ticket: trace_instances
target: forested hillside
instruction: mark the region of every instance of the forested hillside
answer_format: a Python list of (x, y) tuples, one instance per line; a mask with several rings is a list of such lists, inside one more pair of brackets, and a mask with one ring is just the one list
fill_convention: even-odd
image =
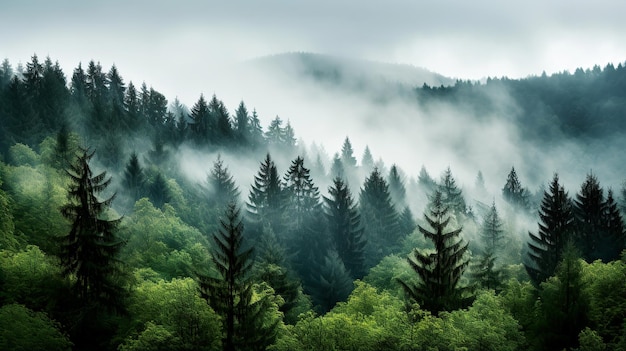
[[(411, 174), (389, 159), (375, 159), (369, 147), (357, 156), (349, 135), (331, 157), (318, 144), (306, 145), (288, 120), (261, 116), (243, 101), (229, 108), (217, 95), (201, 96), (189, 107), (177, 99), (171, 101), (147, 83), (126, 82), (116, 67), (104, 68), (95, 61), (78, 65), (70, 75), (48, 57), (42, 61), (35, 54), (24, 67), (4, 61), (0, 67), (0, 350), (321, 350), (626, 350), (626, 234), (622, 215), (626, 212), (626, 187), (611, 188), (590, 168), (578, 187), (566, 189), (561, 179), (569, 169), (556, 169), (539, 190), (526, 185), (519, 166), (497, 158), (509, 171), (490, 184), (479, 170), (473, 183), (461, 182), (453, 172), (459, 165)], [(540, 144), (619, 142), (625, 130), (626, 68), (610, 66), (519, 80), (490, 79), (483, 84), (460, 82), (450, 86), (411, 88), (401, 93), (426, 112), (450, 103), (475, 115), (508, 115), (528, 142)], [(620, 165), (614, 165), (615, 178), (622, 178)]]

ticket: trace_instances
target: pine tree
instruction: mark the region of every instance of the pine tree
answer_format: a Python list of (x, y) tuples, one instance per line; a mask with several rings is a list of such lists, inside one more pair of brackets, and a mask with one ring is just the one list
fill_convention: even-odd
[(240, 193), (227, 167), (224, 165), (220, 154), (214, 163), (213, 168), (207, 180), (207, 186), (209, 201), (212, 206), (218, 208), (221, 212), (230, 203), (232, 202), (236, 204), (239, 202), (239, 197)]
[(74, 277), (73, 289), (82, 306), (90, 306), (94, 304), (101, 307), (111, 307), (119, 305), (123, 290), (115, 281), (116, 276), (120, 273), (120, 264), (117, 258), (124, 242), (116, 236), (116, 231), (121, 219), (112, 220), (105, 217), (115, 195), (105, 200), (99, 200), (97, 196), (104, 191), (111, 184), (111, 178), (106, 179), (106, 171), (94, 176), (89, 163), (95, 153), (82, 149), (75, 162), (71, 164), (67, 172), (71, 182), (68, 193), (69, 202), (61, 208), (61, 214), (71, 222), (71, 229), (69, 233), (61, 238), (62, 245), (59, 256), (61, 263), (63, 275), (67, 277)]
[(364, 248), (366, 243), (364, 238), (363, 229), (360, 224), (360, 216), (349, 189), (341, 178), (335, 178), (332, 186), (328, 189), (330, 197), (324, 197), (326, 218), (327, 218), (329, 233), (338, 254), (353, 279), (360, 279), (365, 275), (364, 266)]
[(525, 210), (529, 210), (529, 204), (528, 193), (526, 189), (522, 187), (515, 170), (513, 166), (507, 177), (506, 183), (502, 191), (502, 195), (506, 202), (519, 209)]
[(417, 283), (399, 280), (400, 284), (409, 298), (418, 303), (425, 309), (430, 311), (435, 315), (442, 311), (448, 311), (462, 307), (463, 302), (462, 289), (458, 286), (462, 275), (468, 265), (468, 261), (464, 256), (469, 245), (460, 238), (461, 228), (446, 232), (450, 219), (448, 215), (448, 209), (443, 200), (443, 194), (437, 190), (432, 197), (428, 212), (424, 216), (425, 220), (434, 231), (430, 231), (418, 225), (419, 231), (434, 244), (434, 252), (420, 252), (416, 248), (413, 252), (413, 258), (407, 258), (409, 264), (421, 280)]
[(624, 249), (626, 249), (626, 233), (624, 227), (624, 223), (611, 189), (609, 188), (605, 205), (604, 221), (605, 229), (604, 235), (600, 238), (597, 249), (598, 254), (598, 258), (605, 262), (619, 260)]
[(284, 221), (286, 201), (281, 180), (276, 167), (269, 153), (268, 153), (260, 166), (259, 172), (255, 176), (248, 198), (247, 207), (247, 218), (250, 224), (251, 230), (256, 239), (260, 239), (261, 232), (273, 232), (281, 242), (284, 238)]
[(402, 239), (401, 232), (398, 226), (398, 215), (393, 206), (387, 183), (380, 173), (376, 167), (365, 181), (360, 193), (360, 208), (362, 223), (365, 230), (365, 237), (367, 241), (366, 252), (367, 266), (371, 267), (377, 263), (385, 256), (397, 250)]
[(143, 196), (146, 182), (146, 178), (142, 168), (139, 162), (137, 154), (133, 152), (126, 166), (124, 173), (124, 185), (128, 191), (133, 202), (137, 201), (137, 200)]
[(264, 326), (261, 311), (265, 300), (253, 301), (253, 286), (249, 278), (252, 265), (252, 248), (247, 248), (244, 239), (244, 228), (240, 218), (240, 211), (235, 204), (231, 202), (226, 209), (224, 218), (220, 220), (220, 229), (213, 236), (214, 248), (211, 253), (212, 262), (217, 271), (217, 276), (199, 276), (199, 282), (202, 294), (212, 308), (224, 318), (224, 327), (223, 350), (227, 351), (255, 349), (262, 349), (270, 344), (274, 340), (276, 333), (276, 325)]
[(574, 237), (577, 248), (581, 251), (582, 256), (587, 262), (591, 262), (599, 258), (598, 245), (605, 231), (604, 221), (606, 210), (606, 205), (604, 199), (604, 193), (596, 177), (591, 173), (587, 175), (585, 182), (581, 185), (581, 189), (574, 201), (575, 227), (575, 235)]
[(455, 179), (452, 175), (450, 167), (448, 167), (442, 176), (438, 188), (442, 195), (442, 200), (447, 207), (456, 215), (462, 214), (462, 215), (466, 214), (467, 208), (465, 201), (462, 194), (462, 190), (457, 187)]
[(370, 147), (366, 145), (363, 156), (362, 155), (361, 165), (364, 171), (368, 173), (369, 173), (373, 170), (374, 166), (374, 161), (373, 157), (369, 148)]
[(572, 239), (572, 234), (574, 222), (571, 201), (564, 189), (559, 183), (559, 179), (558, 174), (555, 174), (549, 188), (549, 191), (545, 191), (539, 213), (538, 234), (529, 233), (530, 238), (528, 256), (529, 262), (524, 263), (526, 269), (534, 284), (538, 286), (542, 282), (554, 274), (557, 264), (561, 261), (563, 249), (566, 243)]
[(209, 135), (214, 127), (214, 122), (209, 112), (208, 105), (203, 95), (201, 94), (199, 100), (192, 106), (190, 117), (192, 121), (191, 128), (191, 132), (195, 141), (201, 144), (205, 144), (209, 142)]

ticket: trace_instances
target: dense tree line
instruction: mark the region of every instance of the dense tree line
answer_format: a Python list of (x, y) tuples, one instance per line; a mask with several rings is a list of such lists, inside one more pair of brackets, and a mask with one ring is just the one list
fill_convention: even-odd
[[(0, 70), (2, 154), (0, 178), (0, 349), (148, 350), (153, 349), (193, 350), (418, 349), (488, 349), (492, 350), (619, 349), (626, 345), (625, 231), (622, 217), (625, 187), (616, 200), (613, 190), (604, 190), (595, 174), (589, 173), (576, 194), (570, 197), (556, 173), (538, 204), (513, 168), (502, 179), (502, 194), (484, 203), (485, 181), (479, 171), (474, 190), (458, 184), (449, 166), (437, 180), (424, 168), (412, 178), (396, 165), (387, 168), (382, 161), (375, 162), (368, 146), (359, 163), (349, 138), (332, 158), (297, 144), (293, 127), (276, 116), (264, 132), (256, 115), (242, 101), (232, 115), (215, 95), (208, 101), (202, 95), (190, 110), (177, 101), (168, 107), (166, 97), (144, 84), (138, 89), (124, 82), (115, 66), (105, 73), (97, 62), (76, 68), (70, 82), (49, 58), (42, 65), (35, 55), (22, 71), (14, 72), (6, 60)], [(204, 165), (206, 177), (198, 182), (183, 175), (175, 156), (182, 145), (216, 155), (212, 164)], [(243, 175), (249, 183), (238, 184), (226, 153), (233, 148), (255, 161), (256, 172)], [(535, 230), (518, 224), (529, 219), (536, 224)]]

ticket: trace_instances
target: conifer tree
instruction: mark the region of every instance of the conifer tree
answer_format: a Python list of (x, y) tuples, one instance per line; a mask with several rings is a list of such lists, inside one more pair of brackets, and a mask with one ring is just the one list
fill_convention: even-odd
[(338, 153), (334, 154), (333, 158), (330, 171), (330, 175), (334, 178), (338, 177), (344, 179), (345, 179), (346, 175), (346, 174), (343, 163), (342, 163)]
[(213, 168), (207, 180), (208, 197), (212, 206), (218, 208), (221, 212), (230, 203), (232, 202), (236, 204), (239, 202), (239, 197), (240, 193), (227, 167), (224, 164), (219, 153), (217, 159), (214, 163)]
[(605, 226), (605, 233), (600, 239), (598, 245), (598, 258), (605, 262), (619, 260), (623, 252), (626, 248), (626, 234), (623, 219), (618, 208), (611, 189), (609, 188), (605, 205), (605, 210), (603, 222)]
[(240, 218), (240, 211), (235, 204), (231, 202), (225, 211), (224, 216), (220, 221), (220, 228), (213, 236), (214, 248), (211, 253), (211, 260), (217, 271), (217, 276), (199, 276), (199, 282), (202, 295), (216, 312), (224, 318), (224, 324), (223, 351), (262, 349), (272, 343), (276, 335), (276, 324), (264, 326), (262, 312), (264, 300), (253, 301), (253, 285), (249, 278), (252, 265), (252, 248), (248, 248), (244, 240), (244, 228)]
[(442, 195), (442, 200), (447, 207), (456, 215), (462, 214), (463, 216), (467, 211), (467, 207), (464, 198), (462, 194), (462, 190), (457, 187), (455, 179), (452, 175), (450, 167), (448, 167), (442, 176), (438, 188)]
[(374, 166), (374, 160), (370, 150), (369, 146), (366, 145), (364, 152), (362, 157), (361, 164), (362, 167), (365, 172), (369, 173), (373, 170)]
[(402, 237), (401, 232), (398, 226), (398, 215), (393, 206), (387, 183), (380, 173), (376, 167), (365, 181), (360, 193), (360, 208), (362, 223), (365, 230), (365, 237), (367, 241), (366, 252), (366, 266), (370, 267), (374, 265), (385, 256), (398, 249)]
[(437, 315), (440, 311), (448, 311), (462, 307), (463, 300), (462, 289), (458, 286), (462, 275), (468, 265), (468, 261), (464, 256), (469, 245), (460, 238), (462, 228), (446, 231), (450, 218), (448, 214), (448, 208), (443, 200), (443, 194), (437, 190), (432, 196), (428, 211), (423, 217), (433, 231), (418, 226), (420, 232), (434, 244), (434, 252), (414, 250), (413, 257), (407, 258), (409, 264), (421, 280), (417, 283), (399, 280), (400, 284), (409, 298), (418, 303), (422, 307)]
[(354, 149), (353, 151), (352, 145), (348, 137), (346, 137), (342, 146), (341, 155), (341, 160), (345, 168), (350, 169), (355, 168), (357, 162), (355, 157), (354, 156)]
[(286, 201), (281, 180), (278, 174), (276, 166), (269, 153), (268, 153), (263, 161), (257, 174), (254, 178), (254, 182), (251, 186), (247, 204), (247, 216), (256, 240), (258, 239), (262, 232), (271, 232), (275, 234), (281, 243), (284, 238), (284, 221)]
[(512, 167), (507, 177), (507, 180), (503, 189), (502, 190), (502, 195), (506, 202), (519, 209), (525, 210), (529, 210), (529, 198), (528, 191), (521, 185), (514, 167)]
[(366, 243), (364, 238), (363, 229), (360, 223), (360, 217), (348, 186), (344, 183), (342, 179), (337, 177), (333, 181), (333, 185), (328, 189), (330, 197), (324, 197), (326, 218), (328, 223), (328, 229), (335, 248), (340, 258), (349, 272), (354, 279), (360, 279), (365, 275), (364, 266), (364, 248)]
[(282, 125), (283, 121), (278, 115), (271, 121), (265, 134), (265, 138), (270, 145), (281, 145), (283, 140), (282, 131), (283, 130)]
[(585, 182), (581, 185), (581, 189), (574, 201), (575, 229), (575, 234), (574, 239), (577, 247), (580, 251), (583, 259), (588, 262), (592, 262), (599, 257), (598, 244), (599, 246), (601, 238), (606, 234), (604, 223), (606, 208), (603, 189), (601, 188), (596, 176), (591, 173), (587, 175)]
[(398, 223), (400, 232), (404, 235), (411, 234), (416, 228), (416, 223), (413, 215), (409, 207), (410, 206), (405, 206), (403, 210), (400, 214), (398, 218)]
[(143, 196), (146, 182), (146, 178), (142, 168), (139, 162), (137, 154), (133, 152), (126, 166), (124, 173), (124, 184), (134, 202)]
[(530, 239), (528, 243), (528, 262), (524, 263), (526, 269), (534, 284), (538, 286), (542, 282), (554, 274), (557, 264), (561, 261), (563, 249), (568, 241), (572, 240), (572, 235), (574, 222), (574, 218), (571, 201), (567, 193), (559, 183), (559, 179), (558, 174), (555, 174), (551, 183), (548, 191), (545, 191), (539, 212), (538, 234), (529, 233)]
[(215, 127), (214, 134), (212, 140), (215, 143), (224, 145), (232, 141), (233, 133), (229, 114), (227, 109), (224, 104), (221, 100), (217, 99), (215, 93), (208, 105), (209, 112), (212, 117), (210, 118), (215, 122)]
[(314, 283), (310, 289), (310, 293), (314, 304), (320, 313), (325, 313), (331, 310), (337, 302), (346, 301), (353, 288), (353, 283), (348, 271), (345, 267), (343, 262), (337, 253), (334, 249), (329, 249), (323, 258), (323, 262), (314, 273), (312, 280)]
[(203, 144), (209, 143), (209, 135), (211, 131), (214, 127), (214, 122), (209, 112), (208, 105), (203, 95), (201, 94), (197, 102), (192, 106), (191, 113), (190, 117), (192, 121), (191, 128), (191, 132), (196, 142)]
[(257, 114), (256, 109), (254, 109), (250, 117), (249, 126), (249, 130), (250, 142), (252, 146), (257, 146), (261, 145), (265, 142), (263, 130), (261, 125), (260, 120)]
[(483, 220), (481, 231), (481, 236), (483, 243), (485, 252), (497, 255), (503, 247), (504, 233), (502, 220), (501, 220), (494, 202), (493, 203)]
[(159, 171), (150, 185), (148, 189), (149, 197), (154, 206), (158, 208), (162, 209), (165, 203), (169, 203), (171, 200), (171, 196), (168, 184), (166, 178)]
[(237, 143), (241, 145), (246, 145), (250, 143), (250, 127), (249, 123), (250, 121), (250, 117), (247, 109), (244, 102), (242, 100), (238, 107), (235, 111), (235, 130), (237, 139)]
[(401, 178), (401, 176), (399, 173), (398, 168), (394, 163), (391, 168), (387, 179), (389, 186), (389, 191), (395, 208), (399, 213), (406, 205), (406, 190), (404, 182)]
[(418, 178), (418, 183), (425, 193), (430, 196), (435, 190), (437, 186), (437, 185), (436, 181), (432, 178), (426, 169), (425, 166), (422, 166), (419, 173)]
[(496, 264), (496, 260), (504, 245), (503, 241), (504, 237), (502, 228), (503, 224), (499, 216), (494, 201), (483, 220), (480, 233), (482, 241), (483, 247), (482, 251), (477, 260), (471, 267), (471, 275), (474, 280), (481, 288), (498, 290), (502, 284), (502, 271)]
[(94, 304), (101, 307), (108, 307), (119, 306), (119, 299), (123, 292), (123, 288), (114, 281), (120, 270), (118, 256), (124, 242), (116, 236), (116, 231), (121, 219), (108, 220), (106, 213), (116, 195), (104, 200), (98, 199), (98, 195), (107, 189), (111, 182), (111, 178), (106, 179), (106, 171), (94, 176), (89, 163), (95, 153), (82, 148), (80, 153), (67, 171), (71, 181), (68, 193), (69, 202), (61, 208), (61, 214), (71, 222), (71, 230), (61, 238), (62, 242), (59, 256), (61, 263), (63, 275), (67, 277), (71, 276), (75, 279), (73, 289), (82, 306), (90, 306)]

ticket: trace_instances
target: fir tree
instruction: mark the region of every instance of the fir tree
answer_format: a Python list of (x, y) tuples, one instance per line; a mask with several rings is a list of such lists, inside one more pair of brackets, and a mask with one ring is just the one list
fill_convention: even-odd
[(166, 178), (159, 171), (150, 185), (148, 189), (149, 197), (154, 206), (158, 208), (162, 209), (165, 203), (169, 203), (171, 200), (171, 196), (168, 184)]
[(574, 216), (572, 212), (572, 205), (567, 193), (559, 183), (558, 174), (555, 174), (549, 188), (549, 191), (545, 191), (539, 213), (540, 222), (538, 224), (539, 229), (537, 234), (529, 233), (530, 238), (528, 256), (529, 262), (524, 263), (526, 269), (534, 284), (538, 286), (542, 282), (554, 274), (557, 264), (561, 261), (563, 249), (566, 243), (572, 239), (572, 235), (574, 220)]
[(589, 262), (593, 261), (599, 257), (598, 247), (601, 237), (605, 235), (605, 230), (604, 221), (606, 210), (606, 205), (604, 199), (604, 193), (596, 177), (591, 173), (587, 175), (585, 182), (581, 185), (581, 189), (574, 200), (575, 230), (575, 242), (577, 247), (581, 252), (582, 258)]
[(360, 209), (363, 227), (365, 228), (365, 237), (367, 241), (366, 257), (369, 261), (366, 266), (372, 266), (385, 256), (398, 249), (402, 238), (400, 230), (398, 226), (398, 215), (393, 206), (387, 183), (380, 173), (376, 167), (365, 181), (360, 193)]
[(401, 177), (397, 167), (394, 163), (391, 168), (387, 179), (389, 186), (389, 191), (395, 208), (399, 213), (406, 205), (406, 190), (404, 182)]
[(426, 194), (430, 196), (435, 190), (437, 186), (437, 185), (436, 181), (432, 178), (426, 169), (425, 166), (422, 166), (419, 173), (418, 178), (418, 184), (423, 190)]
[(345, 179), (346, 175), (346, 174), (343, 163), (342, 163), (338, 153), (335, 153), (333, 160), (331, 165), (330, 174), (333, 178), (339, 177), (340, 178)]
[(355, 157), (354, 156), (354, 151), (352, 147), (352, 145), (348, 137), (346, 137), (342, 146), (341, 155), (341, 160), (343, 164), (346, 169), (352, 169), (356, 167), (357, 162)]
[(458, 286), (462, 275), (468, 264), (468, 260), (464, 256), (469, 245), (460, 238), (461, 228), (445, 232), (450, 220), (448, 209), (443, 200), (442, 192), (436, 191), (432, 197), (428, 212), (423, 217), (433, 231), (417, 226), (425, 238), (434, 244), (434, 252), (420, 252), (416, 248), (413, 252), (413, 258), (408, 257), (408, 263), (421, 280), (416, 284), (411, 282), (398, 280), (409, 299), (419, 303), (421, 307), (437, 314), (441, 311), (448, 311), (462, 307), (463, 300), (462, 289)]
[(69, 202), (61, 208), (61, 214), (71, 222), (71, 229), (68, 234), (61, 238), (62, 245), (59, 256), (61, 263), (63, 275), (67, 277), (74, 277), (73, 289), (82, 306), (90, 306), (94, 304), (101, 307), (107, 307), (120, 306), (120, 297), (123, 293), (122, 287), (117, 284), (115, 279), (120, 272), (120, 264), (118, 260), (118, 256), (124, 242), (116, 236), (116, 231), (121, 219), (112, 220), (107, 218), (107, 210), (116, 195), (114, 195), (105, 200), (99, 200), (97, 195), (105, 191), (111, 182), (111, 178), (106, 179), (106, 171), (94, 176), (89, 163), (94, 154), (83, 148), (80, 153), (67, 171), (71, 181), (68, 193)]
[(221, 211), (231, 202), (238, 204), (240, 193), (227, 167), (224, 165), (220, 154), (217, 159), (214, 163), (213, 168), (207, 180), (207, 186), (209, 201), (212, 206), (217, 208)]
[(263, 144), (265, 140), (262, 127), (259, 118), (257, 114), (256, 109), (254, 109), (251, 116), (250, 115), (249, 128), (250, 142), (252, 146), (258, 146)]
[(205, 144), (209, 142), (209, 135), (214, 127), (214, 122), (209, 112), (208, 105), (203, 95), (201, 94), (197, 102), (192, 106), (190, 117), (192, 121), (191, 128), (191, 132), (196, 142)]
[(525, 210), (529, 210), (529, 205), (528, 192), (522, 185), (513, 166), (507, 177), (506, 183), (502, 191), (502, 195), (506, 202), (519, 209)]
[(341, 178), (335, 178), (332, 186), (328, 189), (330, 197), (324, 197), (326, 218), (328, 223), (328, 229), (335, 248), (340, 258), (349, 272), (354, 279), (362, 279), (365, 273), (364, 268), (364, 248), (366, 243), (364, 238), (363, 229), (360, 223), (360, 217), (350, 191)]
[(605, 205), (604, 221), (605, 229), (604, 235), (600, 238), (597, 249), (598, 254), (598, 258), (605, 262), (619, 260), (624, 249), (626, 249), (626, 233), (624, 227), (624, 223), (611, 189), (609, 188)]
[(483, 243), (485, 253), (490, 253), (496, 255), (503, 249), (504, 232), (502, 228), (503, 224), (501, 220), (494, 202), (493, 203), (483, 220), (481, 231), (481, 236)]
[(126, 166), (124, 173), (124, 185), (129, 192), (130, 195), (133, 202), (137, 201), (138, 199), (142, 197), (145, 189), (146, 179), (143, 169), (140, 164), (136, 153), (133, 152)]
[(231, 202), (226, 209), (224, 218), (220, 220), (220, 229), (213, 236), (214, 248), (211, 254), (211, 260), (217, 271), (217, 276), (199, 276), (199, 282), (202, 294), (212, 308), (224, 318), (224, 325), (223, 350), (227, 351), (255, 349), (262, 349), (272, 343), (276, 334), (276, 324), (264, 327), (261, 312), (265, 300), (253, 301), (253, 286), (249, 278), (252, 265), (252, 248), (246, 248), (243, 225), (240, 219), (240, 212), (235, 204)]
[(249, 114), (244, 102), (241, 101), (238, 107), (235, 111), (235, 133), (237, 138), (237, 142), (242, 145), (250, 144), (250, 125), (249, 127), (250, 118)]
[(318, 270), (313, 273), (314, 275), (312, 279), (314, 283), (310, 291), (314, 305), (320, 313), (325, 313), (331, 310), (337, 302), (346, 301), (353, 288), (353, 283), (348, 271), (336, 251), (331, 249), (327, 253), (324, 257), (323, 261)]
[(260, 166), (259, 172), (255, 176), (248, 198), (247, 207), (247, 218), (250, 222), (251, 227), (254, 236), (258, 239), (262, 232), (272, 232), (281, 240), (283, 239), (285, 208), (286, 202), (281, 180), (276, 167), (269, 153), (268, 153)]
[(448, 167), (442, 176), (438, 188), (442, 194), (442, 198), (446, 206), (456, 215), (460, 214), (465, 215), (467, 210), (467, 207), (464, 198), (462, 194), (462, 190), (457, 187), (455, 179), (452, 175), (450, 167)]
[(265, 138), (270, 145), (281, 145), (283, 140), (282, 137), (282, 129), (283, 131), (282, 125), (283, 121), (278, 115), (271, 121), (265, 134)]
[(370, 147), (366, 145), (362, 158), (361, 163), (361, 165), (364, 171), (368, 173), (372, 171), (374, 167), (374, 161), (373, 157), (369, 148)]

